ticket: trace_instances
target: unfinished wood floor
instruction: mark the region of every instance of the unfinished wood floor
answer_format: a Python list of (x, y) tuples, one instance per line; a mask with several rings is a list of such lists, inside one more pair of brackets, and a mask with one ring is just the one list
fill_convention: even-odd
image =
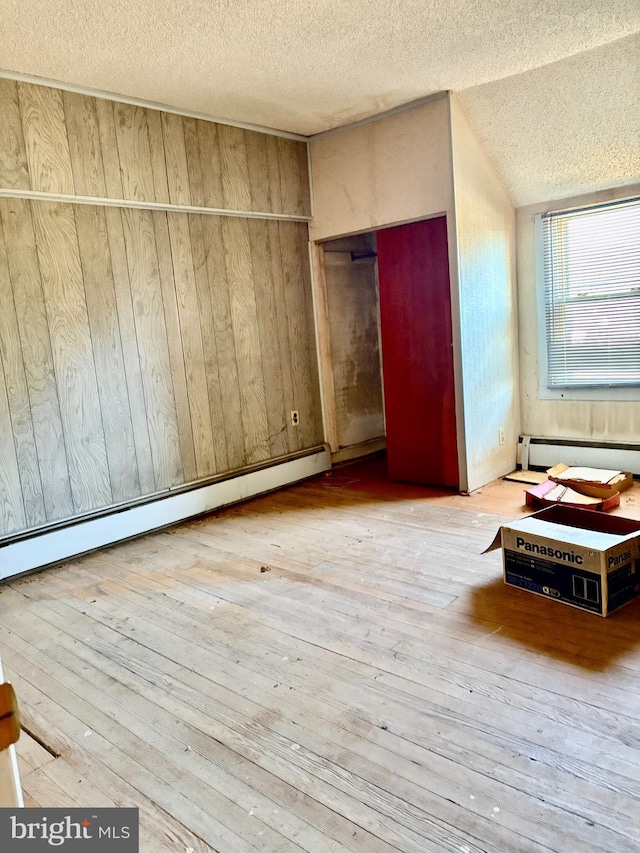
[[(0, 653), (19, 695), (25, 726), (44, 746), (25, 736), (18, 747), (28, 804), (140, 807), (143, 853), (170, 851), (311, 851), (500, 853), (546, 851), (591, 853), (637, 851), (640, 844), (640, 601), (606, 620), (503, 586), (499, 552), (482, 556), (499, 522), (523, 513), (521, 484), (499, 482), (467, 498), (383, 481), (380, 461), (350, 467), (171, 530), (118, 546), (5, 586), (0, 591)], [(625, 495), (624, 513), (639, 516), (640, 487)]]

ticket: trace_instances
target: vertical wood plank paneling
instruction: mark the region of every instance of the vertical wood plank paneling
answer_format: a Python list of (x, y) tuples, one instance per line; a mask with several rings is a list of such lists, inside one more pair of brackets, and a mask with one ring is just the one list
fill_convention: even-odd
[(272, 208), (271, 191), (267, 143), (267, 135), (246, 130), (245, 137), (247, 148), (247, 159), (249, 175), (251, 210), (258, 212), (270, 212)]
[(175, 405), (182, 462), (185, 480), (188, 481), (197, 479), (197, 470), (187, 382), (185, 359), (181, 332), (168, 226), (166, 212), (153, 212), (153, 218), (161, 285), (173, 390)]
[(167, 217), (171, 245), (174, 277), (184, 357), (196, 461), (197, 474), (199, 478), (212, 475), (217, 469), (215, 456), (200, 322), (188, 217), (181, 214), (168, 213)]
[(189, 215), (189, 225), (201, 330), (205, 372), (207, 384), (211, 424), (213, 435), (213, 444), (218, 472), (229, 468), (218, 364), (218, 350), (212, 306), (210, 285), (207, 268), (202, 216)]
[(147, 119), (147, 112), (144, 108), (117, 102), (114, 106), (114, 113), (118, 151), (124, 198), (142, 201), (155, 201), (155, 191)]
[(103, 208), (79, 204), (75, 209), (75, 214), (89, 323), (91, 334), (112, 495), (115, 502), (122, 502), (140, 495), (136, 455), (118, 321), (106, 221)]
[(104, 99), (96, 99), (96, 111), (105, 182), (106, 196), (110, 198), (123, 199), (122, 179), (120, 168), (114, 111), (114, 102)]
[(30, 189), (30, 181), (28, 171), (26, 153), (18, 95), (17, 85), (15, 81), (0, 78), (0, 186), (5, 188)]
[(0, 537), (25, 528), (26, 522), (16, 451), (11, 428), (11, 419), (3, 368), (2, 360), (0, 357)]
[(0, 186), (36, 189), (40, 191), (128, 199), (256, 211), (308, 215), (310, 206), (305, 143), (217, 123), (204, 121), (36, 85), (3, 80), (0, 84), (0, 105), (4, 119), (0, 132)]
[(135, 321), (154, 469), (156, 489), (164, 489), (184, 482), (184, 473), (180, 456), (180, 446), (164, 314), (152, 212), (124, 208), (122, 214)]
[(269, 448), (271, 457), (286, 454), (288, 450), (287, 427), (287, 417), (285, 411), (283, 381), (280, 360), (280, 349), (278, 340), (277, 307), (274, 292), (267, 220), (250, 220), (248, 223), (257, 314), (264, 379), (266, 407), (269, 430)]
[(256, 308), (252, 277), (251, 256), (247, 219), (224, 217), (222, 224), (231, 308), (231, 314), (239, 382), (246, 460), (249, 464), (266, 459), (269, 455), (269, 438), (264, 383)]
[(73, 210), (73, 206), (44, 202), (33, 202), (32, 209), (37, 246), (63, 425), (74, 508), (76, 512), (84, 512), (113, 502), (93, 357), (93, 353)]
[(121, 211), (115, 208), (106, 207), (104, 212), (108, 237), (118, 321), (122, 350), (125, 366), (125, 374), (135, 447), (140, 488), (142, 494), (149, 494), (156, 490), (148, 422), (136, 332), (125, 245)]
[(315, 434), (315, 415), (311, 390), (312, 374), (309, 347), (309, 330), (303, 285), (304, 281), (303, 263), (305, 259), (301, 258), (299, 238), (297, 223), (278, 222), (285, 292), (287, 297), (288, 340), (294, 392), (296, 396), (296, 405), (291, 407), (299, 410), (300, 424), (297, 428), (299, 446), (304, 447), (314, 443), (309, 437)]
[(278, 143), (278, 137), (271, 135), (266, 135), (264, 142), (266, 150), (271, 204), (270, 211), (276, 213), (280, 213), (284, 212), (282, 188), (281, 189), (280, 162)]
[(279, 170), (283, 212), (300, 215), (308, 215), (310, 206), (307, 168), (306, 149), (306, 143), (279, 137), (277, 142)]
[[(50, 339), (29, 202), (17, 199), (0, 199), (8, 262), (13, 291), (24, 365), (28, 388), (41, 483), (47, 522), (71, 516), (74, 511)], [(38, 495), (27, 495), (27, 500), (36, 505)]]
[(181, 204), (192, 205), (189, 183), (189, 176), (185, 146), (185, 138), (182, 117), (171, 113), (161, 112), (161, 119), (168, 181), (169, 199), (172, 204)]
[(271, 272), (277, 311), (276, 319), (286, 419), (286, 432), (289, 453), (301, 448), (300, 431), (299, 426), (291, 425), (290, 410), (299, 409), (297, 396), (292, 369), (292, 361), (289, 340), (289, 330), (288, 313), (292, 310), (291, 297), (286, 291), (281, 251), (279, 225), (278, 221), (266, 221), (271, 265)]
[(33, 190), (56, 193), (71, 194), (75, 192), (61, 90), (31, 84), (19, 83), (18, 88), (23, 128), (31, 186)]
[(47, 519), (45, 511), (27, 383), (24, 365), (18, 323), (5, 246), (4, 232), (0, 210), (0, 306), (0, 357), (3, 367), (9, 417), (0, 420), (0, 432), (14, 444), (20, 479), (19, 497), (23, 505), (26, 526), (34, 526), (45, 523)]
[(225, 258), (221, 217), (204, 215), (202, 219), (206, 263), (211, 296), (213, 319), (217, 348), (219, 377), (229, 470), (245, 465), (245, 450), (236, 353), (231, 314), (231, 304)]
[(146, 115), (149, 137), (151, 163), (154, 185), (154, 201), (161, 203), (169, 203), (168, 179), (161, 122), (161, 114), (158, 110), (147, 109)]
[(76, 194), (87, 196), (102, 197), (106, 196), (106, 190), (95, 98), (65, 91), (62, 93), (69, 143), (70, 156)]
[(195, 206), (204, 206), (203, 168), (201, 164), (200, 151), (198, 135), (198, 124), (197, 120), (191, 118), (183, 117), (182, 119), (184, 134), (184, 139), (189, 181), (191, 204)]
[(0, 185), (49, 192), (223, 208), (304, 215), (310, 214), (306, 143), (226, 125), (40, 86), (0, 80), (0, 109), (3, 119), (0, 129)]
[(211, 122), (197, 121), (196, 124), (202, 171), (203, 205), (220, 209), (225, 206), (222, 178), (222, 166), (220, 150), (218, 126)]
[[(312, 321), (304, 231), (278, 222), (0, 199), (0, 476), (7, 488), (0, 487), (0, 534), (70, 517), (309, 446), (319, 439), (317, 385), (311, 353)], [(0, 79), (0, 187), (87, 196), (280, 213), (309, 213), (305, 144), (275, 136), (44, 87)], [(299, 408), (302, 425), (292, 428), (289, 411)]]
[[(11, 290), (4, 241), (3, 230), (0, 222), (0, 298), (3, 310), (0, 314), (0, 536), (23, 529), (27, 524), (18, 464), (17, 450), (12, 423), (12, 415), (7, 386), (16, 370), (11, 364), (17, 346), (19, 352), (18, 332), (13, 309), (13, 298)], [(7, 334), (11, 335), (12, 341), (4, 339)], [(9, 356), (5, 362), (5, 352)], [(5, 318), (5, 312), (9, 317)]]
[(250, 210), (251, 204), (251, 197), (246, 143), (243, 129), (224, 125), (218, 125), (218, 136), (222, 169), (222, 181), (224, 208), (241, 211)]

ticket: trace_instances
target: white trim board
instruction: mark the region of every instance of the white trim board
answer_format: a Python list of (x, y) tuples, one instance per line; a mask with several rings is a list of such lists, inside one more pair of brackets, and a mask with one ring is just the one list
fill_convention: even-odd
[(187, 205), (126, 199), (72, 195), (22, 189), (0, 188), (0, 198), (18, 198), (28, 200), (114, 207), (164, 211), (244, 218), (307, 222), (311, 221), (311, 216), (303, 215), (267, 212), (261, 212)]
[(309, 137), (291, 132), (251, 123), (215, 117), (206, 113), (184, 109), (161, 103), (78, 85), (22, 73), (0, 68), (0, 78), (8, 79), (29, 84), (39, 85), (89, 96), (105, 100), (120, 102), (155, 110), (184, 116), (225, 125), (232, 126), (290, 139), (306, 142)]
[(386, 450), (386, 436), (383, 436), (365, 441), (346, 447), (341, 448), (337, 451), (331, 454), (331, 459), (333, 464), (352, 460), (365, 457)]
[(301, 457), (172, 495), (116, 512), (24, 538), (0, 547), (0, 580), (2, 580), (80, 555), (187, 519), (305, 479), (331, 469), (330, 452), (326, 448)]

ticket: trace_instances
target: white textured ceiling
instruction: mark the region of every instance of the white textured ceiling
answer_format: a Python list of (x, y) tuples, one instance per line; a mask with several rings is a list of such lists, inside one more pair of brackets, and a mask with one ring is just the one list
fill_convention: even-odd
[[(536, 168), (548, 167), (537, 138), (543, 125), (551, 140), (566, 129), (568, 112), (560, 107), (564, 100), (579, 118), (573, 98), (592, 99), (584, 114), (589, 119), (607, 112), (611, 95), (618, 117), (629, 110), (640, 85), (632, 35), (640, 32), (640, 2), (634, 0), (343, 0), (61, 0), (0, 0), (0, 65), (7, 69), (163, 103), (216, 116), (312, 134), (443, 89), (470, 90), (463, 98), (472, 120), (518, 204), (531, 200)], [(617, 76), (604, 69), (607, 86), (591, 78), (601, 74), (600, 49), (624, 66), (625, 91), (616, 91)], [(553, 70), (554, 108), (537, 88)], [(596, 162), (593, 135), (583, 128), (579, 141), (588, 147), (588, 162)], [(615, 151), (617, 165), (633, 120), (623, 124)], [(513, 92), (527, 105), (527, 116), (510, 101)], [(592, 75), (582, 91), (578, 81), (582, 73)], [(526, 145), (532, 136), (537, 139), (533, 151)], [(568, 151), (562, 163), (572, 160)], [(599, 173), (598, 181), (611, 178)]]
[(614, 186), (637, 184), (640, 180), (640, 35), (635, 35), (545, 66), (491, 83), (468, 89), (459, 96), (484, 147), (491, 155), (514, 204), (519, 206), (587, 193)]

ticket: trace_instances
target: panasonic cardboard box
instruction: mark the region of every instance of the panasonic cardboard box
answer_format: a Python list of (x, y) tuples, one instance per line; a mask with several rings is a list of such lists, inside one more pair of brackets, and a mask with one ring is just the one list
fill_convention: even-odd
[(640, 521), (556, 505), (501, 527), (488, 551), (503, 547), (504, 583), (604, 616), (624, 605), (640, 594)]

